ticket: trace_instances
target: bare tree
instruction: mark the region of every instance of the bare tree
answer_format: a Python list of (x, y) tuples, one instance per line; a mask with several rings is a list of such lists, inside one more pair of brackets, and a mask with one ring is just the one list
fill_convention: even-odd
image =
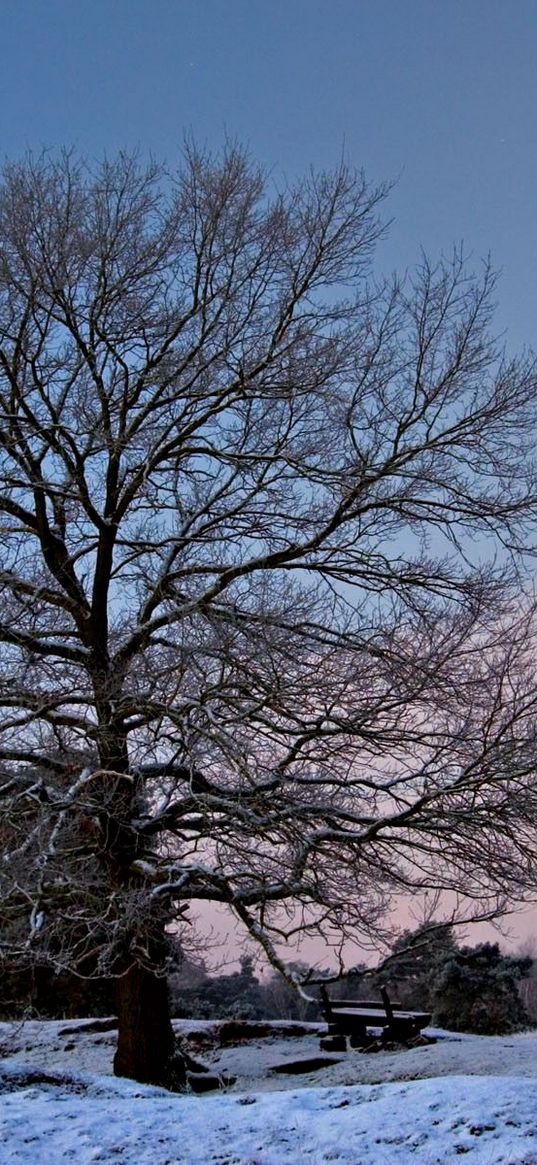
[(5, 850), (1, 896), (6, 951), (117, 980), (119, 1031), (116, 1072), (156, 1083), (172, 1081), (173, 1040), (166, 997), (167, 929), (182, 921), (190, 903), (223, 902), (278, 966), (278, 943), (295, 931), (378, 939), (397, 894), (442, 890), (483, 914), (500, 910), (507, 894), (531, 890), (536, 800), (532, 610), (520, 600), (520, 571), (534, 535), (536, 488), (531, 456), (535, 441), (536, 368), (533, 359), (505, 360), (489, 335), (493, 275), (470, 276), (459, 253), (433, 267), (423, 260), (413, 279), (379, 286), (368, 271), (384, 192), (341, 167), (278, 193), (235, 146), (216, 158), (190, 147), (177, 175), (123, 155), (94, 169), (73, 157), (31, 159), (6, 168), (0, 194), (0, 496), (2, 563), (0, 733)]

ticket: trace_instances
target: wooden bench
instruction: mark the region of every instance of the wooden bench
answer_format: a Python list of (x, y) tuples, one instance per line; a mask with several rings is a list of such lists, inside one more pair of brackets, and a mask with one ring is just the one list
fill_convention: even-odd
[(385, 1043), (391, 1041), (402, 1043), (409, 1043), (419, 1038), (423, 1028), (431, 1023), (431, 1013), (405, 1010), (400, 1004), (390, 1001), (387, 990), (381, 987), (381, 1001), (337, 999), (331, 1001), (324, 985), (321, 989), (321, 1011), (328, 1025), (328, 1038), (331, 1047), (343, 1040), (346, 1046), (346, 1037), (350, 1036), (351, 1046), (364, 1047), (371, 1043), (373, 1038), (369, 1033), (369, 1029), (381, 1029), (381, 1041)]

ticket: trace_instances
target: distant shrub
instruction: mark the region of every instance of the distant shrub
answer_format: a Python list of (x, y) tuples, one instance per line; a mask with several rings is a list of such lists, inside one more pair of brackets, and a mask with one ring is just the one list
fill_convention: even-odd
[(378, 977), (371, 979), (374, 989), (381, 985), (388, 986), (392, 995), (404, 1006), (411, 1009), (429, 1010), (433, 1008), (436, 981), (446, 961), (459, 950), (455, 937), (450, 928), (431, 922), (420, 926), (413, 931), (408, 930), (403, 932), (393, 946), (391, 959), (385, 970)]
[(497, 944), (484, 943), (473, 947), (466, 947), (453, 951), (439, 967), (431, 987), (431, 998), (434, 1022), (440, 1026), (456, 1031), (474, 1032), (480, 1034), (505, 1034), (528, 1026), (529, 1020), (522, 1003), (518, 988), (518, 981), (529, 973), (533, 961), (527, 957), (514, 957), (503, 954)]

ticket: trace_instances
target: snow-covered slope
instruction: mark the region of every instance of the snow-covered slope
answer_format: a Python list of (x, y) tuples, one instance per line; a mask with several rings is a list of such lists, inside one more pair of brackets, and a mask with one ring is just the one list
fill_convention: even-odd
[[(341, 1063), (301, 1078), (267, 1073), (270, 1065), (318, 1051), (318, 1037), (313, 1033), (300, 1039), (276, 1039), (203, 1053), (203, 1057), (238, 1073), (238, 1079), (231, 1093), (202, 1096), (177, 1096), (110, 1077), (114, 1034), (73, 1032), (77, 1024), (31, 1024), (21, 1026), (0, 1025), (0, 1041), (6, 1054), (0, 1069), (0, 1165), (95, 1165), (322, 1165), (387, 1165), (421, 1161), (422, 1165), (452, 1165), (463, 1157), (473, 1165), (537, 1165), (537, 1037), (530, 1034), (501, 1039), (444, 1036), (434, 1045), (409, 1052), (343, 1055)], [(55, 1079), (51, 1083), (30, 1082), (27, 1071), (30, 1064)], [(194, 1025), (203, 1038), (210, 1035), (210, 1025)], [(369, 1083), (350, 1083), (356, 1077)]]

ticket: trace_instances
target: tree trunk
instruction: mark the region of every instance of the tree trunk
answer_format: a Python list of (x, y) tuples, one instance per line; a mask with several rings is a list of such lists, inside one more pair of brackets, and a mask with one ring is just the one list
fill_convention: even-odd
[[(114, 1073), (143, 1083), (163, 1086), (175, 1090), (183, 1087), (186, 1079), (184, 1058), (176, 1050), (170, 1015), (166, 971), (167, 946), (164, 919), (147, 916), (140, 918), (144, 949), (144, 963), (136, 957), (136, 946), (140, 941), (140, 931), (123, 934), (125, 970), (116, 980), (116, 993), (118, 1024), (118, 1042), (114, 1062)], [(101, 707), (101, 722), (98, 743), (99, 760), (103, 770), (111, 773), (112, 795), (102, 816), (103, 850), (112, 883), (121, 889), (139, 885), (140, 875), (132, 870), (132, 861), (144, 856), (144, 847), (132, 822), (136, 812), (136, 785), (129, 773), (127, 738), (124, 729), (111, 719), (112, 709), (105, 701)], [(102, 680), (103, 690), (110, 692), (114, 688), (106, 674)], [(118, 774), (125, 774), (125, 780), (118, 779)]]
[(114, 1061), (114, 1073), (140, 1082), (177, 1089), (183, 1086), (185, 1081), (185, 1069), (180, 1055), (174, 1055), (175, 1045), (169, 1010), (167, 980), (138, 964), (133, 964), (125, 974), (117, 980), (118, 1043)]

